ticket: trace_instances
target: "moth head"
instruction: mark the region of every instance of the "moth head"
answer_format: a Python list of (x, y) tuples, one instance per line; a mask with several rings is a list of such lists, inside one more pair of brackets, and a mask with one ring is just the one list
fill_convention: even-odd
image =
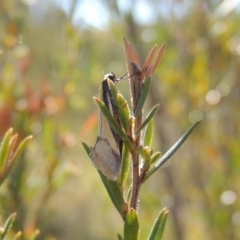
[(104, 80), (109, 79), (113, 81), (115, 84), (116, 80), (117, 82), (118, 80), (113, 72), (109, 72), (111, 73), (107, 73), (104, 77)]
[(123, 77), (116, 78), (116, 76), (113, 72), (109, 72), (111, 73), (107, 73), (104, 77), (104, 80), (110, 79), (111, 80), (115, 83), (116, 83), (123, 80), (128, 79), (130, 79), (128, 77), (124, 78), (127, 74), (127, 73), (122, 76)]

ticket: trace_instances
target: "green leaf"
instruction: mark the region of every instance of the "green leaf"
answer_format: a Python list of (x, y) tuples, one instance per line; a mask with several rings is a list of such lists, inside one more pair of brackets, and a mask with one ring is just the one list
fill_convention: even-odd
[(126, 216), (125, 222), (124, 225), (124, 240), (138, 240), (139, 230), (139, 225), (137, 215), (134, 209), (130, 209)]
[(158, 169), (175, 153), (189, 136), (193, 131), (201, 122), (202, 121), (197, 121), (199, 122), (194, 123), (185, 133), (168, 151), (154, 164), (153, 168), (149, 170), (142, 181), (143, 182), (144, 182)]
[(34, 231), (29, 240), (37, 240), (35, 239), (39, 236), (40, 232), (38, 229)]
[(165, 226), (168, 214), (168, 211), (165, 207), (159, 214), (152, 228), (148, 238), (147, 240), (161, 240), (162, 238)]
[(95, 102), (97, 103), (101, 111), (104, 115), (113, 129), (115, 130), (124, 143), (126, 147), (127, 147), (130, 152), (134, 150), (134, 146), (133, 145), (129, 139), (126, 134), (119, 125), (110, 112), (103, 102), (98, 98), (94, 97)]
[(103, 174), (98, 170), (99, 174), (104, 185), (112, 202), (119, 213), (124, 219), (124, 213), (126, 206), (127, 208), (125, 201), (124, 202), (124, 197), (122, 191), (118, 182), (117, 181), (113, 181), (109, 179)]
[(139, 146), (136, 150), (137, 150), (138, 154), (140, 154), (143, 159), (143, 160), (150, 161), (151, 159), (151, 150), (148, 146), (144, 147), (143, 146)]
[(123, 240), (123, 237), (119, 234), (117, 234), (117, 236), (118, 240)]
[(149, 168), (151, 164), (151, 152), (152, 152), (150, 148), (147, 146), (145, 147), (144, 148), (144, 152), (145, 158), (143, 158), (143, 162), (142, 169), (145, 171), (147, 171)]
[[(122, 217), (123, 217), (123, 212), (125, 205), (125, 203), (121, 188), (118, 182), (116, 181), (109, 180), (105, 175), (98, 170), (98, 172), (105, 187), (111, 200), (115, 207)], [(85, 143), (83, 141), (82, 144), (88, 155), (90, 155), (91, 151), (90, 147)]]
[(14, 154), (12, 160), (13, 158), (13, 162), (15, 162), (20, 156), (25, 149), (28, 143), (32, 138), (31, 134), (30, 136), (29, 136), (22, 140), (20, 144), (18, 146)]
[[(2, 184), (5, 179), (8, 175), (10, 171), (14, 165), (25, 148), (27, 143), (31, 138), (32, 140), (32, 136), (28, 136), (20, 143), (15, 152), (11, 153), (10, 159), (7, 158), (8, 162), (8, 164), (4, 166), (1, 167), (5, 169), (1, 169), (0, 180), (0, 185)], [(16, 141), (17, 135), (15, 135), (7, 142), (9, 143), (7, 147), (7, 152), (12, 151), (13, 145), (15, 145)]]
[(115, 104), (117, 105), (117, 101), (118, 103), (117, 99), (117, 95), (119, 92), (116, 86), (116, 85), (112, 80), (108, 79), (107, 82), (108, 80), (108, 84), (111, 94), (112, 94), (112, 98), (113, 98)]
[(122, 161), (122, 165), (121, 174), (120, 185), (123, 190), (126, 183), (129, 173), (130, 169), (130, 152), (124, 147), (123, 146)]
[(148, 124), (145, 132), (144, 139), (144, 143), (143, 141), (144, 146), (148, 146), (151, 147), (152, 140), (153, 136), (153, 119), (151, 119)]
[(156, 236), (158, 237), (156, 238), (160, 240), (161, 238), (162, 240), (162, 238), (164, 231), (168, 215), (168, 210), (166, 209), (165, 213), (164, 213), (160, 224), (159, 229)]
[(127, 202), (129, 202), (132, 195), (132, 184), (131, 184), (127, 192), (126, 199)]
[(7, 156), (9, 152), (9, 144), (12, 136), (13, 130), (11, 127), (5, 134), (3, 139), (1, 143), (0, 150), (0, 172), (3, 172), (5, 167), (8, 160)]
[(16, 213), (14, 213), (10, 215), (6, 221), (1, 232), (0, 239), (1, 240), (3, 240), (7, 233), (10, 228), (11, 228), (12, 224), (16, 217)]
[(155, 105), (149, 113), (144, 121), (141, 125), (137, 130), (136, 133), (136, 137), (140, 132), (153, 118), (159, 107), (159, 104), (158, 104), (156, 105)]
[(151, 157), (151, 163), (153, 163), (160, 157), (161, 153), (162, 152), (155, 152)]
[(20, 231), (18, 232), (14, 235), (14, 239), (12, 240), (20, 240), (22, 236), (22, 232)]
[(139, 118), (138, 117), (142, 111), (143, 107), (147, 97), (150, 87), (152, 80), (151, 78), (148, 78), (144, 83), (140, 98), (138, 104), (134, 113), (135, 118)]
[(144, 147), (141, 146), (137, 148), (137, 152), (141, 155), (142, 158), (142, 162), (141, 171), (147, 172), (150, 167), (151, 163), (151, 152), (152, 152), (150, 148), (148, 146)]
[(88, 155), (91, 153), (91, 150), (89, 146), (84, 142), (82, 142), (82, 144), (84, 148)]
[(120, 116), (121, 122), (125, 131), (128, 136), (130, 135), (130, 110), (127, 102), (121, 94), (117, 94), (117, 103)]

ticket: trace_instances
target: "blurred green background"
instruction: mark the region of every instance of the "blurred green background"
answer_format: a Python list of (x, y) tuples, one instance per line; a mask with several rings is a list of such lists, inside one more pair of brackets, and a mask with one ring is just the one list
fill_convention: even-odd
[[(122, 233), (123, 224), (119, 215), (113, 206), (100, 180), (98, 174), (81, 145), (82, 140), (94, 146), (97, 133), (97, 108), (92, 100), (92, 96), (98, 96), (98, 88), (104, 74), (112, 70), (117, 76), (125, 75), (126, 69), (122, 40), (125, 36), (135, 49), (139, 57), (143, 62), (153, 45), (165, 43), (166, 47), (160, 66), (156, 72), (146, 108), (150, 109), (155, 104), (160, 102), (160, 110), (155, 118), (154, 149), (165, 153), (193, 122), (203, 118), (202, 123), (167, 164), (143, 185), (140, 197), (139, 219), (141, 240), (146, 238), (159, 211), (166, 206), (170, 211), (163, 239), (185, 240), (198, 239), (213, 240), (240, 239), (240, 113), (239, 109), (240, 93), (240, 7), (238, 0), (187, 0), (152, 1), (70, 0), (2, 0), (0, 4), (0, 134), (1, 138), (10, 126), (20, 134), (21, 139), (30, 134), (35, 136), (9, 178), (5, 182), (0, 191), (0, 226), (12, 212), (17, 212), (17, 218), (13, 227), (13, 231), (23, 230), (26, 238), (36, 229), (40, 229), (41, 233), (39, 239), (51, 240), (108, 239), (117, 239), (116, 232)], [(117, 85), (129, 100), (129, 83), (125, 81)]]

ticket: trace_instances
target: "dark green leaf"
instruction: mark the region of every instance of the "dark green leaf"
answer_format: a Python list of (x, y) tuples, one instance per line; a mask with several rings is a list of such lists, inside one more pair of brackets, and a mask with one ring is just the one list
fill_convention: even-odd
[[(121, 216), (123, 216), (123, 211), (125, 204), (124, 198), (119, 184), (117, 181), (113, 181), (108, 179), (105, 175), (98, 170), (98, 172), (105, 187), (111, 200), (119, 213), (120, 213)], [(91, 151), (90, 147), (85, 143), (83, 141), (82, 144), (88, 155), (90, 155)]]
[(117, 234), (118, 240), (123, 240), (123, 237), (119, 234)]
[(159, 214), (153, 226), (149, 235), (148, 240), (161, 240), (162, 238), (165, 226), (167, 217), (168, 215), (168, 211), (165, 207)]
[(139, 118), (138, 117), (142, 111), (143, 107), (147, 97), (150, 87), (152, 80), (151, 78), (148, 78), (144, 83), (140, 98), (138, 104), (134, 113), (135, 118)]
[(98, 171), (102, 181), (107, 191), (112, 202), (119, 213), (122, 217), (123, 217), (125, 206), (126, 205), (124, 199), (122, 192), (122, 191), (118, 182), (117, 181), (113, 181), (109, 179), (103, 174), (99, 171)]
[(180, 147), (183, 143), (189, 136), (195, 128), (199, 125), (201, 121), (197, 121), (199, 122), (194, 123), (185, 133), (168, 151), (154, 164), (153, 168), (150, 169), (147, 173), (144, 179), (143, 178), (143, 182), (145, 181), (158, 169), (176, 152)]
[(91, 153), (91, 149), (90, 148), (86, 143), (82, 142), (82, 144), (84, 148), (88, 155)]
[(149, 113), (144, 121), (141, 125), (137, 130), (136, 133), (136, 137), (140, 132), (153, 118), (159, 107), (159, 104), (158, 104), (156, 105), (155, 105)]

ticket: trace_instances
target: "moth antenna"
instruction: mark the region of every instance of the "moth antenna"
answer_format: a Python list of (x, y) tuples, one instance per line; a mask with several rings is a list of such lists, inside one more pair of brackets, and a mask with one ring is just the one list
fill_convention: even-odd
[(123, 80), (126, 80), (132, 77), (135, 73), (134, 73), (128, 77), (124, 78), (127, 74), (128, 72), (123, 75), (123, 76), (116, 79), (116, 82), (119, 82)]

